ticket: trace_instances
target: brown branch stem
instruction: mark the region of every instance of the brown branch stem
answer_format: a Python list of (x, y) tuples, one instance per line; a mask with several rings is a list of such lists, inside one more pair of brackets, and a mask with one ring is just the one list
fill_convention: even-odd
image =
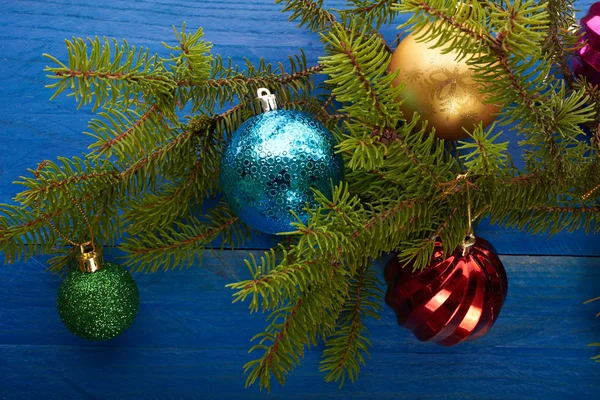
[(152, 106), (133, 124), (127, 129), (123, 132), (112, 139), (103, 144), (99, 149), (99, 151), (103, 151), (112, 147), (119, 142), (123, 140), (133, 132), (134, 132), (136, 128), (142, 125), (158, 108), (156, 104), (152, 104)]
[(150, 248), (138, 249), (133, 249), (129, 252), (132, 254), (145, 254), (153, 252), (162, 252), (182, 247), (187, 246), (196, 242), (202, 242), (211, 237), (225, 230), (234, 223), (238, 221), (238, 217), (234, 217), (229, 219), (223, 224), (208, 231), (198, 235), (179, 242), (171, 243), (167, 245)]
[(271, 367), (274, 357), (277, 352), (279, 345), (281, 341), (284, 337), (290, 325), (298, 310), (302, 305), (304, 299), (299, 298), (297, 303), (293, 306), (281, 330), (277, 335), (273, 343), (270, 347), (266, 356), (260, 364), (266, 365), (267, 369)]
[(361, 318), (360, 312), (362, 299), (361, 296), (361, 291), (364, 281), (364, 277), (365, 267), (362, 267), (356, 279), (356, 300), (354, 304), (352, 323), (349, 334), (346, 347), (343, 355), (337, 367), (339, 369), (343, 368), (351, 350), (351, 344), (354, 340), (357, 332), (360, 326)]

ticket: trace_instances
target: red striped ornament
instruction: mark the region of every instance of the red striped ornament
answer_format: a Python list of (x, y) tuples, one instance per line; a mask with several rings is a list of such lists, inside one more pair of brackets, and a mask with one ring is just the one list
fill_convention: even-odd
[(484, 239), (471, 237), (471, 240), (462, 245), (448, 257), (444, 256), (441, 243), (436, 242), (432, 261), (424, 270), (415, 272), (410, 264), (403, 268), (396, 256), (385, 267), (385, 278), (388, 286), (385, 298), (386, 303), (395, 311), (399, 325), (411, 330), (419, 341), (432, 341), (444, 346), (450, 346), (486, 335), (496, 320), (507, 295), (508, 284), (506, 272), (492, 245)]

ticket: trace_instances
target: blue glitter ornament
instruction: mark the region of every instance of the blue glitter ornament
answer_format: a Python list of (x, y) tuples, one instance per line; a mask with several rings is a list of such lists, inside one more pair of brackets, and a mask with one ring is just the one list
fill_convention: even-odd
[(304, 223), (307, 219), (307, 213), (303, 210), (306, 204), (315, 205), (314, 194), (311, 189), (316, 189), (328, 197), (332, 194), (331, 181), (336, 186), (343, 178), (343, 162), (340, 155), (335, 154), (335, 138), (324, 126), (308, 115), (301, 112), (277, 109), (275, 98), (267, 89), (260, 88), (258, 100), (264, 112), (246, 121), (233, 135), (223, 154), (220, 172), (220, 185), (228, 204), (240, 219), (253, 228), (264, 233), (274, 234), (292, 230), (290, 223), (296, 221), (290, 211), (294, 211)]

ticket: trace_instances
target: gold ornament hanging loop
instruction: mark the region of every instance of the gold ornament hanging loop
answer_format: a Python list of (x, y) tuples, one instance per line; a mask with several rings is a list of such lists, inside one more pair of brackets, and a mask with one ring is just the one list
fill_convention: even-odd
[(78, 257), (79, 261), (79, 268), (82, 272), (91, 273), (95, 272), (101, 269), (103, 264), (103, 257), (101, 248), (96, 249), (93, 242), (89, 241), (81, 244), (80, 246), (80, 250), (82, 254)]
[(456, 177), (457, 181), (465, 180), (466, 189), (467, 197), (467, 219), (468, 217), (467, 226), (467, 231), (465, 236), (460, 246), (462, 250), (462, 255), (465, 256), (468, 254), (471, 248), (476, 242), (476, 238), (473, 233), (472, 222), (473, 222), (471, 210), (471, 203), (470, 194), (469, 183), (467, 179), (469, 172), (464, 174), (460, 174)]
[(468, 172), (464, 174), (459, 174), (456, 179), (459, 181), (461, 180), (465, 180), (466, 181), (465, 186), (466, 184), (467, 202), (467, 211), (468, 217), (467, 232), (466, 236), (468, 236), (472, 235), (472, 227), (471, 206), (470, 193), (469, 186), (469, 182), (465, 179), (469, 176), (469, 172)]
[[(65, 190), (61, 186), (56, 186), (60, 191), (68, 197), (71, 202), (75, 205), (82, 216), (88, 229), (90, 236), (90, 240), (82, 243), (78, 243), (65, 235), (54, 225), (49, 216), (42, 213), (42, 217), (61, 238), (74, 246), (80, 248), (81, 254), (78, 258), (79, 262), (79, 269), (83, 272), (92, 273), (101, 269), (103, 263), (102, 250), (96, 248), (94, 240), (93, 228), (89, 220), (80, 203), (74, 199), (72, 195)], [(39, 171), (48, 162), (44, 161), (38, 167), (34, 174), (37, 179), (44, 181)], [(34, 205), (41, 214), (41, 210), (36, 200), (34, 201)]]

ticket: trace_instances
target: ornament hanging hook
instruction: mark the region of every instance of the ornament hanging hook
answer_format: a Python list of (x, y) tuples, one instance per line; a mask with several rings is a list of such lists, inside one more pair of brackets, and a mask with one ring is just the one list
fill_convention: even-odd
[(467, 219), (468, 217), (467, 226), (467, 232), (460, 246), (462, 250), (462, 255), (464, 256), (468, 254), (471, 248), (476, 242), (476, 238), (473, 232), (472, 222), (473, 222), (471, 210), (471, 203), (470, 194), (469, 183), (466, 178), (469, 176), (469, 172), (457, 175), (457, 180), (465, 180), (467, 199)]
[(266, 112), (273, 111), (278, 109), (276, 96), (270, 92), (270, 90), (266, 88), (259, 88), (257, 91), (257, 96), (255, 100), (259, 106), (259, 107), (262, 112)]

